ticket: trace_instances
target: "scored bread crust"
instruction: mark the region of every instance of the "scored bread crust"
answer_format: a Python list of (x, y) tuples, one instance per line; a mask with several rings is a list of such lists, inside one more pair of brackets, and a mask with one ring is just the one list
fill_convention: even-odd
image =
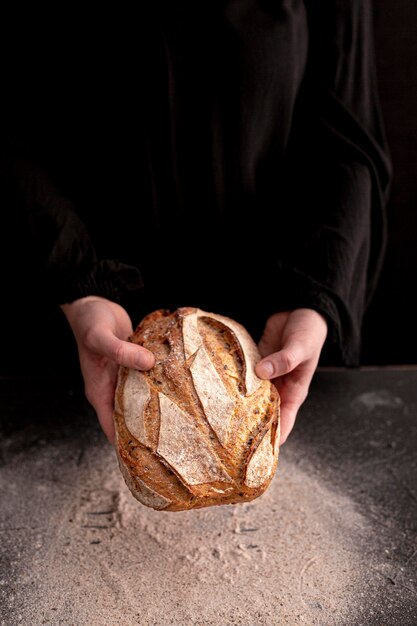
[(241, 325), (227, 317), (185, 306), (172, 313), (160, 309), (146, 316), (129, 340), (152, 351), (155, 356), (155, 366), (146, 372), (120, 367), (115, 397), (116, 450), (121, 471), (132, 494), (144, 504), (159, 510), (176, 511), (222, 504), (232, 504), (251, 500), (262, 494), (269, 485), (276, 471), (279, 451), (279, 395), (271, 381), (259, 379), (253, 370), (260, 357), (254, 341)]

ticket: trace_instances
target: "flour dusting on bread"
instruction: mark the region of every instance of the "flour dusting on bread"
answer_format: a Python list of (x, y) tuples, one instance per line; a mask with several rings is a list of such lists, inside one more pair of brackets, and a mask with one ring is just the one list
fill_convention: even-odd
[(256, 345), (243, 326), (228, 317), (191, 308), (181, 308), (174, 312), (156, 311), (143, 319), (130, 340), (154, 352), (156, 362), (152, 370), (145, 372), (120, 368), (115, 400), (116, 448), (122, 473), (129, 488), (139, 501), (158, 510), (175, 511), (248, 501), (260, 496), (269, 485), (276, 471), (279, 451), (279, 395), (272, 382), (259, 379), (255, 373), (255, 366), (260, 358)]

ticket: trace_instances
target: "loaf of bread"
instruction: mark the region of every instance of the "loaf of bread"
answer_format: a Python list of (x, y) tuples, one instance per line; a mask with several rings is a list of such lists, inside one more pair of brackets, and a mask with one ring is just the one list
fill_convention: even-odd
[(226, 317), (194, 308), (181, 308), (172, 313), (160, 310), (146, 316), (129, 340), (152, 351), (156, 360), (155, 367), (146, 372), (120, 367), (115, 399), (116, 448), (121, 472), (133, 495), (144, 504), (158, 510), (177, 511), (216, 505), (249, 501), (261, 495), (271, 482), (277, 467), (279, 443), (279, 395), (273, 384), (257, 377), (254, 368), (260, 357), (255, 344), (245, 329), (235, 321)]

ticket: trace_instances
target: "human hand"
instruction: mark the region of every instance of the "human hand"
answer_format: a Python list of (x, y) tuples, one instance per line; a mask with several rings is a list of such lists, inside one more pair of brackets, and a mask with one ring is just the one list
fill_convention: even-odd
[(96, 296), (90, 296), (76, 300), (72, 303), (60, 305), (71, 327), (77, 341), (81, 371), (84, 381), (86, 397), (95, 410), (101, 426), (109, 441), (114, 443), (114, 427), (113, 422), (114, 396), (117, 380), (117, 374), (119, 365), (140, 370), (147, 370), (153, 367), (155, 360), (152, 352), (142, 347), (126, 341), (133, 331), (131, 321), (126, 311), (119, 305), (109, 300)]
[(299, 408), (307, 397), (309, 386), (317, 366), (320, 354), (327, 335), (327, 322), (319, 313), (311, 309), (304, 308), (288, 312), (281, 312), (273, 315), (268, 319), (258, 347), (263, 359), (256, 365), (256, 372), (259, 377), (265, 379), (271, 379), (277, 388), (281, 398), (281, 428), (280, 445), (285, 442), (294, 425)]

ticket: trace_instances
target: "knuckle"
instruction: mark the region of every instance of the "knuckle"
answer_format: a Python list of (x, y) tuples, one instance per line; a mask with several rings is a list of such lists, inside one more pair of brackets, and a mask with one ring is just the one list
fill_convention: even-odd
[(115, 346), (114, 351), (114, 360), (118, 365), (122, 365), (126, 364), (126, 358), (127, 356), (126, 351), (127, 353), (126, 348), (123, 342), (120, 342)]
[(267, 319), (266, 323), (266, 327), (268, 330), (275, 329), (275, 328), (286, 315), (286, 313), (279, 312), (273, 314)]
[(95, 327), (94, 326), (90, 326), (85, 332), (83, 340), (84, 344), (87, 349), (92, 350), (96, 347), (97, 341), (97, 331)]
[(293, 352), (289, 350), (283, 350), (281, 354), (281, 359), (284, 369), (288, 372), (292, 371), (298, 364), (298, 360), (294, 352)]

